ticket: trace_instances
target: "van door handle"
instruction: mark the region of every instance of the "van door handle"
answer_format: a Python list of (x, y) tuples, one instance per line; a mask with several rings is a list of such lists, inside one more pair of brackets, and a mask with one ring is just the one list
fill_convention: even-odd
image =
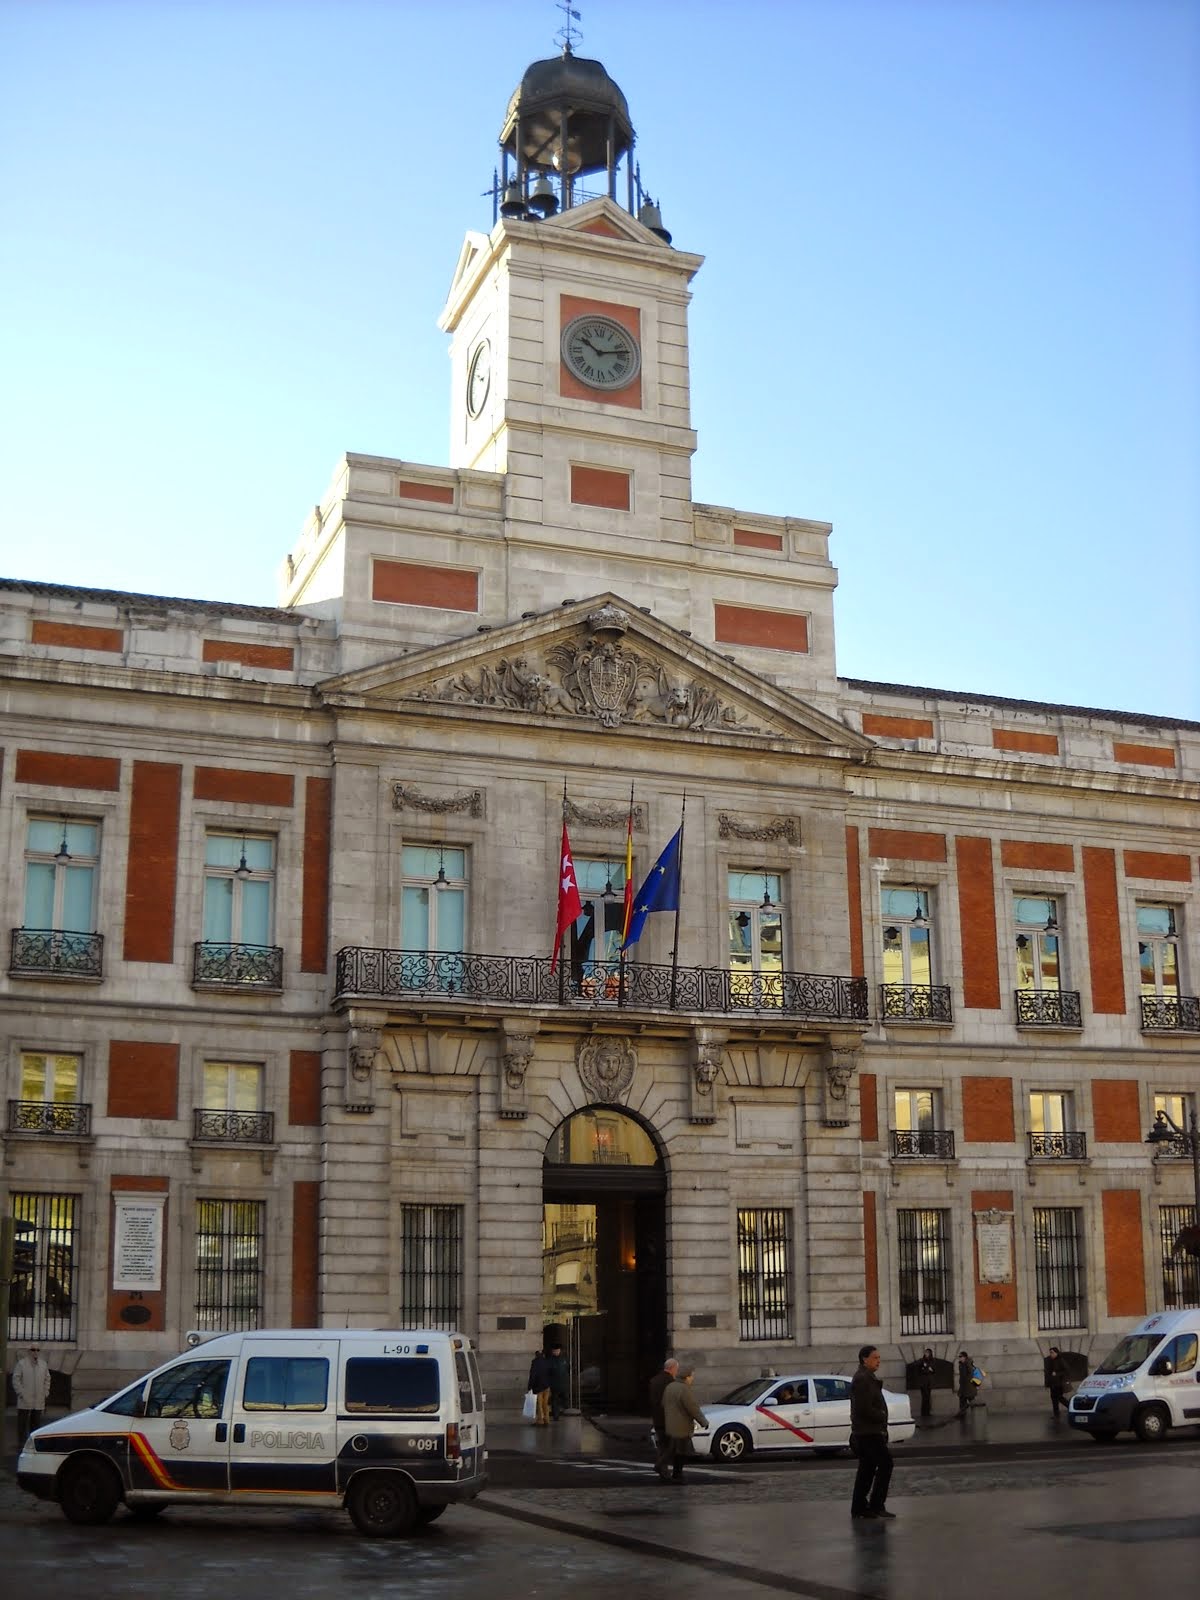
[(216, 1423), (215, 1432), (215, 1442), (226, 1442), (227, 1438), (227, 1426), (224, 1422)]
[(233, 1429), (233, 1442), (238, 1443), (244, 1443), (245, 1439), (245, 1425), (242, 1423), (236, 1423)]

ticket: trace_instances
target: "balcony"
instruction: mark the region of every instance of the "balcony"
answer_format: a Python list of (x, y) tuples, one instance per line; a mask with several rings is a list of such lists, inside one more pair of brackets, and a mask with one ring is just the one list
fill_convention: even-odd
[(880, 988), (880, 1015), (882, 1023), (929, 1023), (950, 1024), (953, 1020), (951, 991), (948, 985), (924, 985), (882, 984)]
[(548, 957), (455, 954), (347, 947), (337, 952), (335, 999), (342, 1001), (460, 1002), (519, 1007), (541, 1006), (588, 1010), (682, 1013), (824, 1023), (867, 1023), (869, 1014), (867, 979), (804, 973), (755, 973), (628, 962), (623, 966), (586, 962), (580, 970), (561, 963), (552, 974)]
[(927, 1130), (892, 1130), (891, 1135), (891, 1157), (897, 1160), (920, 1160), (951, 1161), (955, 1159), (955, 1133), (951, 1130)]
[(1018, 1026), (1080, 1029), (1082, 1025), (1080, 994), (1075, 991), (1033, 990), (1015, 990), (1015, 1019)]
[(99, 982), (103, 975), (103, 935), (57, 930), (17, 928), (12, 930), (9, 973), (10, 977)]
[(283, 950), (278, 947), (248, 944), (229, 944), (200, 941), (194, 947), (192, 987), (196, 989), (282, 992)]
[(270, 1112), (250, 1112), (227, 1109), (194, 1108), (193, 1139), (196, 1143), (217, 1144), (244, 1144), (257, 1146), (274, 1143), (274, 1114)]
[(1141, 1027), (1143, 1031), (1184, 1032), (1200, 1032), (1200, 998), (1185, 996), (1152, 996), (1142, 995), (1141, 1000)]
[(7, 1134), (71, 1138), (76, 1139), (90, 1137), (91, 1104), (45, 1101), (8, 1100)]
[(1028, 1134), (1029, 1158), (1033, 1160), (1055, 1160), (1082, 1161), (1087, 1159), (1086, 1133), (1075, 1131), (1053, 1133), (1032, 1133)]

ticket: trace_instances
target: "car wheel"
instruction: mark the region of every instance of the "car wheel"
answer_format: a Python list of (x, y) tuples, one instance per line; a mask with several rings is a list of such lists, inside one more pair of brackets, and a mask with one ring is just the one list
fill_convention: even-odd
[(435, 1505), (430, 1505), (419, 1507), (417, 1513), (417, 1520), (422, 1525), (427, 1525), (437, 1520), (446, 1510), (446, 1503)]
[(1165, 1437), (1170, 1425), (1170, 1415), (1163, 1406), (1155, 1404), (1144, 1407), (1135, 1414), (1133, 1425), (1138, 1438), (1143, 1442), (1159, 1442)]
[(120, 1502), (122, 1494), (121, 1485), (113, 1468), (97, 1457), (86, 1457), (67, 1464), (60, 1475), (58, 1493), (61, 1507), (68, 1520), (79, 1525), (100, 1525), (110, 1520)]
[(417, 1521), (418, 1508), (412, 1491), (407, 1481), (396, 1473), (374, 1473), (361, 1475), (352, 1482), (346, 1498), (346, 1506), (353, 1523), (360, 1532), (370, 1537), (396, 1537), (410, 1532)]
[(1111, 1443), (1115, 1441), (1117, 1437), (1117, 1431), (1110, 1429), (1090, 1429), (1086, 1430), (1094, 1441), (1101, 1443)]
[(715, 1435), (712, 1446), (712, 1454), (719, 1459), (732, 1463), (738, 1462), (750, 1454), (752, 1447), (751, 1439), (746, 1430), (738, 1426), (729, 1426), (722, 1429)]

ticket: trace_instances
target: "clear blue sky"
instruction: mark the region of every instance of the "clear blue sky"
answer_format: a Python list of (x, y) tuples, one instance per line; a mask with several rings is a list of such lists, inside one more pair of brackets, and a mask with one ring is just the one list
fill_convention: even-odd
[[(584, 54), (600, 57), (628, 95), (646, 182), (679, 246), (704, 253), (691, 319), (697, 499), (834, 522), (839, 670), (845, 675), (1200, 719), (1200, 13), (1196, 0), (653, 0), (581, 0)], [(465, 228), (490, 226), (489, 184), (506, 100), (530, 60), (552, 54), (560, 17), (549, 0), (273, 0), (0, 0), (0, 179), (2, 183), (0, 455), (4, 576), (273, 604), (278, 566), (344, 450), (447, 461), (449, 365), (436, 323)]]

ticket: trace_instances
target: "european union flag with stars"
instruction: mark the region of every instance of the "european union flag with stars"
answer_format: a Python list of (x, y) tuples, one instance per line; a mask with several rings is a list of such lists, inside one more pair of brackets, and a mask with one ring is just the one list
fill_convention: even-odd
[(634, 897), (632, 918), (628, 935), (621, 948), (623, 952), (638, 943), (648, 916), (657, 912), (678, 910), (680, 902), (682, 825), (666, 846)]

